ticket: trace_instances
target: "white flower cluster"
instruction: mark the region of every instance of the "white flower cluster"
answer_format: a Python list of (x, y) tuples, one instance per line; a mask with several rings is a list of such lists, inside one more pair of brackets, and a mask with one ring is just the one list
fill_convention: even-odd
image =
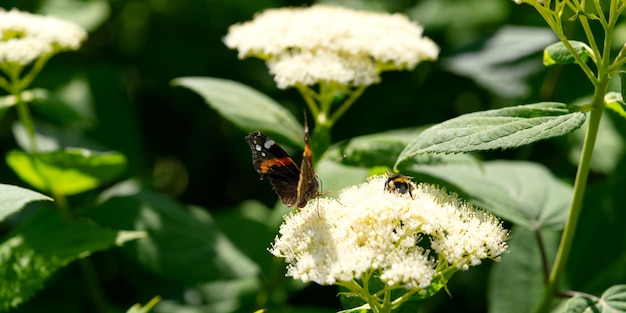
[(400, 14), (388, 14), (354, 10), (338, 7), (319, 5), (308, 7), (270, 9), (257, 14), (253, 20), (240, 24), (232, 25), (224, 39), (225, 44), (230, 48), (237, 49), (240, 58), (253, 56), (265, 59), (280, 88), (286, 88), (297, 84), (311, 85), (321, 82), (335, 82), (345, 85), (360, 86), (378, 82), (380, 72), (387, 70), (411, 70), (422, 60), (435, 60), (439, 52), (438, 46), (431, 40), (422, 36), (422, 27)]
[[(325, 198), (316, 199), (300, 210), (287, 215), (270, 250), (272, 254), (285, 258), (288, 264), (287, 275), (306, 282), (310, 281), (326, 285), (358, 279), (366, 272), (380, 271), (380, 280), (391, 286), (403, 286), (407, 288), (426, 288), (430, 283), (442, 261), (463, 271), (487, 258), (497, 260), (501, 254), (507, 251), (508, 231), (503, 228), (500, 221), (491, 214), (474, 208), (457, 197), (433, 186), (424, 184), (417, 185), (411, 195), (383, 191), (387, 176), (377, 176), (363, 184), (344, 189), (337, 200)], [(422, 247), (426, 238), (430, 241), (430, 247)]]
[(6, 63), (21, 66), (26, 66), (41, 56), (60, 51), (78, 49), (87, 36), (86, 31), (74, 23), (50, 16), (42, 16), (19, 11), (15, 9), (8, 11), (0, 9), (0, 63)]

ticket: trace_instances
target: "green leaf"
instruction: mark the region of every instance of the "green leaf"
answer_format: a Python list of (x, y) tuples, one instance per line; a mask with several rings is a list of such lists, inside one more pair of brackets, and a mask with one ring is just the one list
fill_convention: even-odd
[(122, 154), (115, 152), (98, 152), (76, 148), (69, 148), (62, 150), (32, 154), (17, 150), (10, 151), (6, 157), (8, 165), (14, 170), (21, 179), (38, 189), (53, 195), (68, 195), (77, 194), (95, 188), (112, 181), (123, 173), (126, 166), (126, 158)]
[[(82, 134), (74, 129), (58, 127), (51, 124), (34, 122), (35, 132), (35, 139), (38, 152), (50, 152), (70, 148), (79, 147), (92, 150), (101, 151), (105, 150), (103, 147), (83, 137)], [(15, 139), (19, 147), (24, 151), (31, 152), (31, 139), (30, 135), (24, 126), (20, 122), (15, 122), (12, 126), (12, 131)]]
[[(461, 53), (445, 58), (442, 62), (444, 67), (454, 73), (472, 78), (477, 83), (498, 96), (509, 98), (529, 96), (533, 88), (528, 83), (530, 76), (544, 69), (534, 56), (539, 53), (549, 44), (555, 41), (554, 33), (548, 29), (541, 27), (504, 26), (500, 28), (496, 34), (482, 42), (474, 42)], [(473, 1), (476, 8), (480, 10), (485, 10), (485, 1)], [(450, 14), (448, 10), (450, 2), (440, 4), (442, 10)], [(440, 19), (441, 13), (437, 12), (431, 18)], [(473, 14), (469, 14), (464, 11), (468, 18), (472, 18)], [(457, 41), (461, 42), (468, 39), (464, 38)], [(450, 24), (444, 18), (443, 23)], [(468, 26), (463, 25), (463, 32)]]
[(433, 126), (424, 131), (402, 151), (396, 162), (395, 167), (402, 162), (421, 154), (430, 153), (463, 153), (476, 151), (513, 148), (554, 137), (569, 134), (581, 126), (585, 120), (585, 113), (571, 110), (566, 104), (551, 102), (540, 103), (497, 109), (466, 114)]
[(4, 220), (8, 216), (17, 212), (23, 208), (28, 203), (34, 201), (39, 201), (43, 200), (48, 201), (53, 201), (49, 197), (34, 191), (16, 186), (4, 184), (0, 184), (0, 221)]
[[(252, 276), (231, 280), (222, 280), (205, 283), (197, 286), (197, 290), (201, 298), (200, 304), (190, 307), (189, 302), (182, 299), (175, 301), (170, 300), (166, 305), (159, 305), (159, 312), (196, 312), (201, 313), (206, 312), (217, 313), (248, 312), (252, 313), (252, 308), (258, 308), (258, 296), (263, 283), (258, 277)], [(275, 288), (273, 292), (281, 292)], [(270, 312), (276, 312), (273, 308)], [(271, 272), (263, 272), (267, 274)]]
[(420, 128), (414, 128), (410, 129), (400, 129), (373, 134), (355, 137), (338, 143), (330, 147), (324, 155), (325, 159), (341, 163), (346, 165), (364, 167), (384, 166), (391, 167), (394, 163), (400, 153), (404, 148), (421, 130)]
[[(626, 103), (623, 99), (623, 94), (615, 92), (610, 92), (605, 95), (605, 102), (607, 108), (612, 110), (620, 115), (621, 117), (626, 118), (626, 110), (625, 112)], [(626, 82), (626, 79), (622, 78), (622, 82)], [(625, 92), (624, 87), (622, 87), (622, 93)]]
[(219, 229), (208, 213), (203, 209), (192, 207), (186, 207), (164, 196), (146, 191), (141, 191), (133, 195), (111, 198), (99, 206), (88, 210), (87, 214), (99, 223), (115, 229), (134, 229), (146, 231), (150, 237), (131, 243), (122, 249), (145, 266), (155, 272), (172, 279), (192, 284), (208, 281), (229, 279), (252, 276), (258, 274), (258, 266), (238, 250)]
[(56, 125), (69, 126), (75, 131), (79, 131), (86, 128), (92, 128), (100, 122), (96, 116), (93, 91), (87, 76), (83, 72), (67, 77), (63, 82), (56, 82), (57, 86), (53, 90), (37, 89), (33, 89), (33, 96), (29, 104), (35, 112), (45, 120)]
[(268, 228), (268, 221), (272, 212), (270, 208), (257, 201), (244, 201), (236, 206), (235, 208), (231, 208), (216, 217), (216, 221), (220, 228), (224, 233), (242, 253), (259, 265), (263, 273), (269, 273), (275, 269), (276, 261), (272, 255), (266, 251), (276, 234), (275, 229)]
[[(541, 300), (544, 290), (544, 283), (542, 258), (537, 241), (536, 232), (519, 227), (512, 230), (511, 237), (507, 242), (509, 249), (509, 253), (502, 255), (501, 262), (493, 265), (488, 282), (488, 312), (524, 313), (534, 312)], [(549, 230), (541, 232), (542, 243), (548, 258), (547, 262), (551, 265), (557, 250), (561, 232)]]
[[(355, 137), (338, 143), (330, 147), (324, 155), (324, 159), (350, 166), (354, 166), (366, 168), (383, 167), (391, 169), (397, 158), (406, 146), (417, 136), (423, 131), (422, 127), (418, 128), (414, 128), (393, 130), (374, 134)], [(452, 156), (432, 155), (415, 156), (415, 163), (426, 164), (457, 163), (475, 162), (473, 157), (466, 155), (458, 155)]]
[(247, 132), (259, 130), (279, 141), (286, 140), (295, 146), (301, 146), (303, 141), (303, 127), (288, 110), (267, 96), (250, 87), (234, 81), (223, 79), (207, 77), (184, 77), (172, 80), (173, 85), (185, 87), (197, 93), (204, 98), (205, 102), (225, 118), (231, 121), (239, 128)]
[(484, 163), (482, 167), (463, 164), (416, 166), (407, 169), (406, 173), (417, 178), (421, 175), (426, 174), (441, 180), (438, 184), (443, 185), (464, 197), (476, 205), (492, 212), (502, 218), (531, 230), (544, 229), (561, 229), (567, 217), (568, 208), (573, 189), (554, 176), (543, 166), (535, 163), (518, 161), (491, 161)]
[(50, 276), (60, 269), (76, 259), (88, 256), (92, 252), (103, 250), (118, 244), (144, 236), (144, 232), (117, 231), (105, 228), (84, 220), (78, 220), (69, 222), (61, 216), (60, 211), (50, 203), (41, 207), (39, 212), (32, 218), (20, 226), (0, 244), (0, 276), (2, 280), (0, 287), (0, 311), (5, 311), (18, 305), (29, 299), (42, 287)]
[(69, 0), (44, 1), (39, 9), (39, 13), (45, 15), (51, 15), (59, 17), (63, 19), (73, 21), (89, 31), (94, 30), (109, 18), (111, 9), (109, 4), (104, 1), (91, 1)]
[(197, 287), (203, 296), (203, 302), (213, 307), (203, 312), (220, 312), (214, 308), (221, 307), (230, 307), (230, 310), (220, 311), (225, 313), (232, 312), (237, 312), (246, 311), (244, 308), (258, 307), (258, 296), (262, 289), (263, 282), (258, 277), (252, 276), (251, 277), (241, 278), (233, 280), (225, 280), (211, 282), (203, 284)]
[[(562, 42), (557, 42), (545, 48), (543, 56), (543, 62), (545, 66), (548, 66), (556, 64), (567, 64), (576, 63), (576, 60), (573, 55), (565, 46)], [(587, 46), (584, 42), (570, 40), (569, 42), (576, 54), (580, 56), (582, 60), (586, 62), (592, 54), (591, 48)]]
[[(444, 31), (452, 37), (448, 40), (454, 42), (465, 35), (470, 34), (488, 25), (499, 23), (502, 16), (506, 16), (511, 8), (500, 1), (468, 0), (456, 2), (426, 1), (417, 2), (407, 13), (412, 20), (417, 20), (428, 29), (435, 29), (438, 31)], [(394, 5), (388, 3), (381, 3), (373, 6), (381, 6), (371, 8), (372, 4), (368, 4), (371, 10), (378, 9), (388, 9)]]
[(587, 312), (618, 313), (622, 313), (626, 312), (626, 285), (614, 285), (607, 289), (602, 295), (600, 299), (593, 301), (587, 298), (575, 297), (569, 300), (566, 307), (568, 313)]
[(592, 306), (593, 306), (594, 301), (588, 298), (580, 297), (582, 296), (575, 296), (566, 302), (565, 306), (564, 313), (584, 313), (586, 309), (587, 309)]
[(607, 289), (602, 295), (598, 307), (602, 308), (603, 312), (626, 312), (626, 285), (614, 285)]

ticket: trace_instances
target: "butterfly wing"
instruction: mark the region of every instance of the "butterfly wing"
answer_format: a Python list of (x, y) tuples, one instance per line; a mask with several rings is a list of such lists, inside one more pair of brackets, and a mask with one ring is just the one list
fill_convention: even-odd
[(304, 127), (304, 143), (305, 141), (304, 149), (297, 188), (297, 199), (295, 206), (299, 208), (304, 207), (308, 201), (319, 195), (319, 183), (313, 168), (312, 154), (310, 146), (310, 140), (309, 131), (305, 114)]
[(298, 187), (301, 176), (301, 172), (299, 168), (284, 150), (270, 138), (257, 130), (244, 138), (250, 147), (252, 154), (253, 164), (258, 173), (261, 175), (261, 179), (269, 179), (271, 185), (283, 203), (288, 206), (293, 206), (297, 204), (299, 199)]

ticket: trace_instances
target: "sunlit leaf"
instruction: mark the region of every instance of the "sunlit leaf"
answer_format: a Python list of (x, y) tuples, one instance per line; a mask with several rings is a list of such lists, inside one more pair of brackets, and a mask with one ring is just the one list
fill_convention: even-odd
[(34, 191), (16, 186), (4, 184), (0, 184), (0, 221), (4, 220), (8, 216), (19, 211), (28, 203), (34, 201), (46, 200), (49, 201), (53, 199)]
[[(610, 92), (605, 95), (605, 99), (606, 107), (614, 111), (624, 118), (626, 118), (626, 109), (625, 111), (626, 103), (623, 99), (623, 95), (619, 93), (615, 92)], [(626, 82), (626, 79), (622, 79), (622, 82)], [(623, 92), (625, 92), (624, 88), (623, 86), (622, 91)]]
[(62, 150), (31, 154), (17, 150), (10, 151), (6, 157), (8, 165), (15, 171), (20, 178), (36, 188), (54, 195), (70, 195), (80, 193), (100, 186), (113, 180), (122, 174), (126, 166), (126, 158), (122, 154), (115, 152), (97, 152), (84, 149), (69, 148)]
[(503, 108), (466, 114), (441, 123), (427, 129), (418, 136), (403, 150), (395, 164), (396, 167), (402, 162), (419, 155), (427, 153), (462, 153), (485, 150), (504, 149), (514, 148), (529, 144), (537, 141), (568, 134), (580, 127), (586, 118), (584, 113), (574, 110), (565, 104), (552, 102), (539, 103)]
[[(543, 58), (544, 65), (547, 66), (558, 64), (569, 64), (577, 62), (573, 55), (562, 42), (557, 42), (545, 48)], [(577, 55), (581, 57), (582, 60), (586, 62), (589, 58), (592, 53), (590, 48), (583, 42), (570, 40), (569, 42), (572, 47)]]

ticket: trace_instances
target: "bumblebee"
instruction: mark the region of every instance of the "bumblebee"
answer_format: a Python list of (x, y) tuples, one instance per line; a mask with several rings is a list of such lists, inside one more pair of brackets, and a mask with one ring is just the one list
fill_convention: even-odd
[(413, 199), (412, 192), (415, 188), (415, 186), (411, 179), (411, 177), (393, 173), (387, 171), (387, 176), (388, 178), (385, 183), (384, 190), (389, 192), (393, 192), (401, 194), (407, 194)]

